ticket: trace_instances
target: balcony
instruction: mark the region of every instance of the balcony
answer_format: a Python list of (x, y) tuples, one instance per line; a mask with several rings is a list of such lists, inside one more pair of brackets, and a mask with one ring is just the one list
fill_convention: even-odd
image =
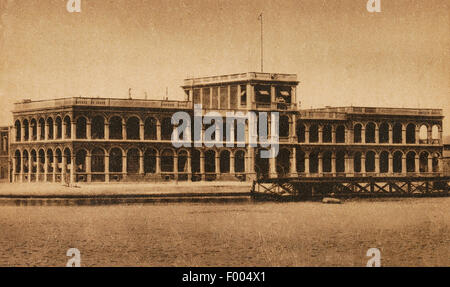
[(15, 104), (13, 112), (18, 112), (40, 110), (60, 108), (64, 107), (79, 106), (113, 107), (142, 108), (156, 108), (179, 109), (192, 109), (192, 102), (186, 101), (155, 100), (129, 99), (98, 98), (85, 98), (79, 97), (77, 98), (67, 98), (51, 100), (35, 101), (26, 101)]

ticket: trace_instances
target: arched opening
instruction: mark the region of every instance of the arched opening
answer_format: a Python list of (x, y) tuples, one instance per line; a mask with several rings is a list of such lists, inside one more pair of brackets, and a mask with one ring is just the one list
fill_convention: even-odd
[(428, 127), (425, 125), (421, 125), (420, 129), (419, 130), (419, 142), (420, 144), (424, 144), (428, 143)]
[(357, 124), (355, 125), (354, 126), (354, 143), (361, 143), (362, 141), (362, 126), (361, 124)]
[(174, 154), (172, 150), (170, 149), (166, 149), (162, 151), (161, 156), (161, 171), (164, 172), (173, 172), (174, 170)]
[(22, 133), (21, 124), (19, 120), (16, 120), (15, 125), (15, 132), (16, 130), (15, 139), (16, 142), (20, 142), (21, 141), (21, 137)]
[(329, 151), (324, 151), (322, 155), (322, 169), (323, 173), (328, 173), (332, 172), (332, 153)]
[(42, 149), (40, 149), (38, 153), (38, 164), (39, 172), (42, 173), (44, 172), (45, 162), (46, 157), (45, 155), (45, 151)]
[(57, 117), (55, 121), (56, 127), (56, 139), (61, 139), (62, 137), (62, 121), (61, 117)]
[(322, 142), (327, 143), (332, 142), (332, 129), (331, 125), (328, 125), (328, 124), (323, 127), (322, 136)]
[(361, 171), (361, 166), (362, 168), (361, 162), (362, 156), (361, 152), (355, 152), (354, 157), (354, 172), (356, 173), (360, 173)]
[(237, 150), (235, 154), (235, 171), (236, 173), (240, 173), (245, 172), (245, 152), (241, 150)]
[(402, 152), (398, 151), (396, 151), (393, 156), (393, 172), (396, 173), (402, 173), (402, 159), (403, 155)]
[(92, 152), (91, 167), (91, 171), (95, 173), (100, 173), (105, 172), (105, 154), (104, 150), (99, 148), (95, 148)]
[(211, 150), (209, 150), (205, 152), (205, 172), (208, 173), (214, 173), (216, 172), (215, 163), (215, 151)]
[(139, 150), (135, 148), (132, 148), (128, 150), (127, 155), (127, 173), (130, 174), (137, 174), (139, 173), (140, 159), (140, 155)]
[(156, 173), (156, 159), (157, 155), (156, 150), (152, 149), (147, 149), (145, 153), (144, 154), (144, 172), (147, 174), (152, 174)]
[(64, 156), (66, 160), (67, 165), (67, 169), (70, 169), (70, 166), (72, 162), (72, 158), (70, 149), (68, 148), (67, 147), (64, 151)]
[(415, 125), (413, 124), (408, 124), (406, 128), (406, 143), (411, 144), (415, 144), (416, 140), (415, 139)]
[(255, 165), (254, 167), (257, 174), (258, 178), (267, 178), (269, 175), (269, 159), (267, 158), (262, 158), (261, 155), (261, 149), (257, 149), (257, 151), (255, 157)]
[(318, 173), (319, 160), (318, 157), (318, 152), (311, 152), (309, 158), (309, 172), (313, 174)]
[[(189, 156), (187, 151), (186, 150), (182, 150), (178, 152), (178, 164), (177, 171), (180, 173), (184, 174), (188, 174), (189, 173), (188, 166), (188, 158)], [(187, 176), (183, 176), (181, 179), (187, 180)], [(180, 176), (179, 175), (179, 180), (180, 178)]]
[[(80, 150), (76, 152), (76, 157), (75, 161), (76, 167), (75, 171), (78, 172), (86, 172), (86, 162), (87, 152), (84, 150)], [(50, 151), (51, 150), (47, 151), (50, 152)]]
[(58, 147), (55, 151), (56, 159), (56, 171), (57, 173), (61, 173), (62, 169), (62, 153), (60, 149)]
[(439, 143), (440, 141), (440, 131), (439, 131), (440, 129), (438, 125), (433, 125), (432, 128), (432, 139), (433, 143)]
[(282, 115), (284, 116), (280, 116), (279, 121), (279, 134), (280, 138), (288, 138), (289, 136), (289, 118), (290, 117)]
[(440, 158), (439, 154), (435, 153), (434, 152), (432, 159), (432, 172), (437, 172), (441, 171), (439, 169), (439, 156)]
[(54, 137), (54, 123), (52, 118), (50, 116), (48, 119), (47, 117), (47, 121), (46, 123), (48, 127), (48, 139), (53, 139)]
[(419, 161), (419, 171), (423, 173), (428, 172), (429, 172), (428, 165), (428, 161), (429, 153), (427, 152), (423, 152), (420, 154)]
[(162, 120), (161, 127), (161, 139), (164, 140), (171, 140), (171, 136), (173, 132), (173, 127), (171, 122), (171, 118), (165, 118)]
[[(195, 149), (194, 148), (191, 152), (191, 169), (192, 173), (200, 173), (201, 168), (200, 167), (201, 159), (200, 161), (201, 156), (201, 152), (199, 150)], [(198, 179), (199, 178), (193, 178), (194, 181)]]
[(29, 154), (27, 150), (24, 150), (23, 153), (23, 173), (28, 173), (29, 171)]
[(24, 132), (24, 140), (27, 141), (29, 140), (29, 123), (27, 119), (26, 118), (23, 122)]
[(71, 127), (72, 127), (71, 124), (71, 120), (69, 116), (67, 116), (64, 118), (65, 128), (65, 137), (69, 139), (71, 138), (71, 132), (72, 134)]
[(407, 172), (414, 172), (416, 171), (415, 162), (416, 153), (412, 151), (411, 151), (407, 153), (406, 158), (406, 164)]
[(375, 143), (375, 130), (376, 128), (374, 123), (372, 122), (368, 122), (365, 129), (365, 142), (368, 143)]
[(281, 149), (280, 150), (276, 158), (276, 169), (278, 176), (282, 177), (288, 175), (290, 171), (290, 151), (287, 149), (283, 149), (285, 148)]
[(139, 118), (135, 117), (131, 117), (127, 120), (126, 125), (127, 139), (132, 140), (139, 140), (140, 138), (140, 122)]
[(339, 173), (344, 173), (345, 171), (345, 152), (343, 151), (340, 151), (336, 152), (336, 172)]
[(76, 123), (76, 138), (79, 139), (85, 139), (87, 138), (87, 134), (86, 130), (87, 124), (86, 118), (82, 117), (79, 117)]
[(46, 129), (45, 121), (42, 117), (41, 119), (40, 117), (39, 122), (40, 136), (40, 140), (44, 140), (45, 139)]
[(296, 148), (296, 171), (300, 173), (304, 173), (305, 171), (305, 156), (306, 158), (305, 152)]
[(398, 123), (395, 123), (393, 127), (393, 143), (402, 143), (402, 124)]
[(15, 159), (15, 171), (16, 173), (20, 173), (22, 168), (21, 167), (21, 154), (19, 150), (16, 150), (14, 155)]
[(366, 172), (375, 172), (375, 152), (371, 151), (368, 151), (366, 154), (365, 161), (365, 168)]
[(319, 138), (318, 129), (318, 125), (314, 124), (310, 126), (309, 133), (309, 141), (310, 143), (314, 143), (318, 142)]
[(345, 126), (341, 125), (338, 125), (336, 129), (336, 143), (345, 143)]
[(386, 151), (382, 151), (380, 154), (379, 160), (380, 172), (381, 173), (388, 173), (389, 171), (389, 153)]
[(144, 139), (147, 140), (156, 140), (157, 138), (157, 122), (155, 118), (150, 117), (145, 120), (144, 129)]
[(305, 125), (300, 122), (302, 121), (297, 121), (296, 129), (297, 139), (299, 143), (304, 143), (306, 139), (305, 135), (306, 133)]
[(91, 138), (94, 139), (104, 139), (105, 137), (105, 121), (103, 117), (101, 116), (96, 116), (92, 119)]
[(379, 143), (389, 143), (389, 125), (386, 123), (381, 123), (379, 129)]
[(122, 130), (122, 118), (117, 116), (114, 116), (113, 118), (112, 116), (109, 122), (109, 138), (112, 139), (123, 139)]
[[(53, 166), (54, 158), (53, 150), (49, 149), (47, 151), (47, 162), (48, 166), (47, 169), (49, 174), (52, 174), (54, 170), (54, 164)], [(85, 166), (84, 164), (82, 172), (83, 171), (85, 171)]]
[(32, 173), (36, 173), (37, 171), (37, 161), (38, 163), (37, 155), (36, 151), (33, 149), (30, 154), (31, 154), (31, 164), (32, 162), (31, 171)]
[(227, 150), (225, 150), (220, 153), (220, 173), (229, 173), (230, 171), (230, 152)]
[(122, 173), (122, 163), (123, 157), (122, 150), (118, 148), (112, 148), (110, 151), (109, 159), (110, 157), (109, 168), (110, 172), (115, 173)]
[(36, 139), (37, 141), (37, 123), (36, 119), (32, 119), (30, 123), (31, 125), (32, 134), (31, 135), (31, 140), (35, 141)]

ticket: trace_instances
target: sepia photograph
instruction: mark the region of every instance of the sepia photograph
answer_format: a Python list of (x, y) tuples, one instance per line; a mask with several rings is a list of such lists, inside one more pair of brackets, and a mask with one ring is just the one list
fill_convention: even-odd
[[(268, 286), (274, 267), (450, 267), (450, 0), (0, 0), (0, 267), (182, 267), (168, 286), (249, 286)], [(209, 271), (194, 268), (221, 267)]]

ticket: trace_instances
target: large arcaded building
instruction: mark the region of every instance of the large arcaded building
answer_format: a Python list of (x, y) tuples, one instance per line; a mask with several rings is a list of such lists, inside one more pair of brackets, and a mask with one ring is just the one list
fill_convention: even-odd
[[(188, 99), (183, 101), (99, 98), (68, 98), (40, 101), (27, 100), (16, 104), (13, 112), (14, 122), (12, 130), (10, 147), (12, 178), (14, 182), (56, 181), (61, 182), (190, 180), (247, 180), (260, 176), (296, 176), (413, 175), (434, 175), (442, 171), (443, 144), (442, 139), (442, 109), (423, 109), (352, 107), (330, 108), (302, 110), (297, 105), (297, 76), (292, 74), (244, 73), (239, 74), (187, 79), (182, 87)], [(249, 134), (247, 125), (244, 147), (212, 147), (174, 148), (170, 139), (173, 129), (171, 118), (176, 111), (183, 111), (193, 117), (193, 104), (202, 104), (204, 111), (217, 111), (224, 116), (227, 111), (280, 113), (279, 136), (280, 150), (278, 156), (272, 159), (263, 159), (259, 156), (261, 148), (249, 146)]]

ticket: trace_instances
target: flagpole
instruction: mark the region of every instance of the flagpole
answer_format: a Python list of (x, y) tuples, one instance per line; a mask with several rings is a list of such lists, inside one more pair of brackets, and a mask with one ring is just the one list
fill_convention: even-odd
[(263, 72), (263, 58), (264, 56), (263, 51), (264, 53), (263, 48), (263, 14), (261, 11), (260, 17), (259, 17), (261, 21), (261, 72)]

